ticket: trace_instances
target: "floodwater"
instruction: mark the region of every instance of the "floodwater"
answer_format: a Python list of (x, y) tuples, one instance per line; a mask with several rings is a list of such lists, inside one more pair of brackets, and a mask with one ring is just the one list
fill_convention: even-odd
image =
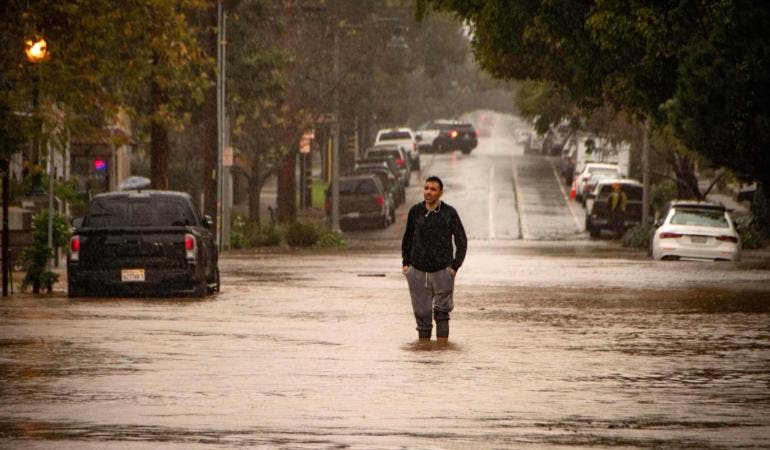
[(418, 343), (397, 243), (381, 241), (377, 247), (340, 254), (313, 252), (231, 254), (222, 259), (223, 293), (206, 299), (76, 299), (17, 296), (0, 302), (0, 448), (164, 448), (380, 448), (770, 448), (770, 266), (763, 260), (723, 264), (651, 261), (638, 253), (616, 250), (607, 242), (513, 243), (472, 241), (468, 258), (459, 275), (449, 343)]

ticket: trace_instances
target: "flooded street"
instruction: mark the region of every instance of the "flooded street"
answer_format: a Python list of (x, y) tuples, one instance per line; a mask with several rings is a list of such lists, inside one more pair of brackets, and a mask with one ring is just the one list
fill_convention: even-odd
[[(505, 128), (482, 142), (473, 154), (423, 154), (423, 172), (414, 175), (406, 206), (398, 210), (397, 223), (385, 229), (348, 231), (346, 250), (228, 252), (221, 257), (222, 293), (203, 299), (67, 299), (62, 291), (50, 297), (18, 294), (0, 303), (0, 448), (112, 449), (273, 448), (433, 449), (564, 448), (770, 448), (770, 260), (765, 253), (746, 253), (739, 263), (656, 262), (647, 258), (644, 250), (623, 249), (617, 240), (587, 238), (582, 208), (567, 199), (556, 174), (554, 159), (523, 154)], [(468, 255), (458, 275), (449, 343), (419, 343), (405, 279), (401, 273), (400, 240), (408, 207), (421, 199), (421, 179), (431, 173), (443, 177), (447, 189), (444, 200), (458, 209), (470, 239)]]
[(747, 261), (736, 265), (652, 262), (639, 255), (585, 242), (494, 244), (471, 240), (471, 252), (459, 276), (449, 344), (418, 344), (398, 251), (385, 241), (375, 248), (338, 255), (318, 252), (232, 255), (222, 259), (223, 293), (204, 300), (170, 299), (83, 299), (14, 297), (0, 305), (1, 435), (4, 448), (554, 448), (563, 447), (690, 448), (770, 447), (770, 328), (770, 272), (765, 264)]

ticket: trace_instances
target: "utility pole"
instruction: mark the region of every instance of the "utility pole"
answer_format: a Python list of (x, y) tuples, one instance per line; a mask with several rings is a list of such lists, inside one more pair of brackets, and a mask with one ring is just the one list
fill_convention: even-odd
[(642, 211), (642, 224), (648, 224), (650, 209), (650, 184), (649, 145), (649, 134), (650, 130), (649, 121), (649, 116), (645, 120), (643, 128), (642, 157), (642, 176), (643, 188)]
[(340, 97), (339, 93), (340, 81), (340, 43), (339, 32), (335, 25), (334, 37), (333, 58), (333, 76), (335, 85), (333, 92), (333, 105), (334, 113), (332, 131), (333, 146), (332, 147), (332, 172), (331, 176), (332, 190), (332, 212), (331, 217), (332, 221), (331, 226), (332, 230), (336, 231), (340, 231), (339, 221), (340, 217), (339, 206), (340, 202), (339, 197), (340, 141)]
[(10, 167), (9, 160), (10, 156), (4, 158), (0, 164), (0, 168), (2, 172), (2, 239), (1, 243), (2, 249), (2, 296), (7, 298), (8, 294), (9, 277), (10, 269), (9, 265), (10, 261), (9, 254), (9, 210), (8, 206), (9, 200), (10, 174), (9, 176)]

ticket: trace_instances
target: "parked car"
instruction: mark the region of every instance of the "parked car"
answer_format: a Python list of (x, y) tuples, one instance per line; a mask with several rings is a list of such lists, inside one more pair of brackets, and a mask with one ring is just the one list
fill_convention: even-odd
[(395, 222), (395, 211), (397, 206), (401, 204), (399, 196), (399, 183), (397, 179), (383, 163), (378, 164), (380, 165), (371, 164), (367, 165), (360, 165), (356, 164), (353, 169), (349, 174), (351, 175), (370, 174), (376, 175), (385, 188), (388, 195), (386, 197), (389, 203), (389, 208), (391, 215), (391, 222)]
[(465, 154), (469, 154), (478, 144), (478, 135), (472, 124), (468, 123), (445, 121), (436, 121), (428, 123), (418, 134), (421, 136), (421, 144), (423, 148), (438, 152), (460, 150)]
[(418, 128), (416, 132), (416, 137), (419, 139), (418, 146), (421, 151), (436, 151), (435, 142), (437, 137), (442, 133), (449, 133), (454, 123), (456, 122), (448, 120), (435, 120), (427, 123)]
[(623, 221), (621, 226), (623, 231), (642, 223), (643, 201), (643, 185), (636, 180), (628, 179), (602, 179), (587, 196), (585, 227), (591, 237), (600, 237), (603, 230), (616, 232), (609, 201), (610, 195), (613, 189), (613, 185), (619, 185), (621, 191), (625, 193), (627, 199), (625, 209), (621, 212)]
[(409, 158), (412, 170), (420, 170), (420, 155), (418, 145), (418, 140), (413, 130), (407, 127), (400, 127), (402, 128), (384, 129), (379, 130), (375, 139), (375, 146), (385, 144), (392, 144), (401, 146), (406, 152)]
[(384, 164), (396, 178), (398, 189), (398, 195), (402, 198), (396, 202), (402, 204), (405, 199), (405, 184), (406, 180), (403, 179), (403, 171), (400, 170), (393, 156), (387, 155), (380, 155), (375, 157), (365, 158), (356, 161), (356, 164)]
[(583, 184), (583, 193), (581, 202), (584, 207), (587, 207), (587, 202), (592, 193), (599, 183), (605, 180), (617, 180), (617, 172), (611, 171), (596, 171), (587, 178)]
[[(340, 197), (339, 201), (340, 227), (347, 228), (366, 224), (385, 229), (391, 222), (391, 216), (390, 206), (387, 200), (388, 193), (376, 174), (358, 174), (339, 177), (339, 191)], [(332, 191), (331, 186), (327, 189), (325, 203), (327, 215), (331, 215), (331, 207)]]
[(602, 173), (613, 178), (622, 178), (623, 176), (618, 165), (614, 164), (590, 162), (585, 164), (585, 166), (581, 172), (574, 180), (576, 189), (576, 198), (582, 202), (587, 192), (585, 189), (585, 184), (591, 176), (597, 173)]
[(366, 159), (380, 157), (392, 157), (395, 161), (405, 187), (410, 185), (411, 172), (408, 157), (404, 149), (397, 145), (392, 145), (388, 144), (371, 147), (364, 151), (364, 158)]
[(525, 154), (541, 154), (544, 143), (544, 137), (533, 130), (529, 135), (526, 141), (523, 145)]
[(154, 294), (181, 293), (202, 296), (219, 290), (218, 251), (211, 232), (212, 222), (210, 217), (201, 215), (191, 197), (187, 193), (169, 191), (137, 190), (105, 193), (94, 196), (89, 203), (84, 217), (73, 219), (74, 231), (70, 239), (67, 262), (68, 296), (73, 297), (114, 294)]
[(657, 228), (654, 232), (651, 245), (652, 255), (655, 260), (714, 260), (734, 261), (740, 258), (740, 241), (738, 233), (730, 214), (723, 205), (708, 202), (686, 201), (674, 201), (669, 203), (665, 213), (656, 224)]

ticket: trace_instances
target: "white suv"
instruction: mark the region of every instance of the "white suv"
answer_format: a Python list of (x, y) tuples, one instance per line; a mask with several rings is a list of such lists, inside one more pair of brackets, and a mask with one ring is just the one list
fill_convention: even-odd
[(415, 134), (411, 128), (403, 127), (398, 128), (380, 129), (376, 136), (374, 146), (386, 144), (397, 145), (404, 149), (409, 158), (411, 168), (420, 170), (420, 155)]

